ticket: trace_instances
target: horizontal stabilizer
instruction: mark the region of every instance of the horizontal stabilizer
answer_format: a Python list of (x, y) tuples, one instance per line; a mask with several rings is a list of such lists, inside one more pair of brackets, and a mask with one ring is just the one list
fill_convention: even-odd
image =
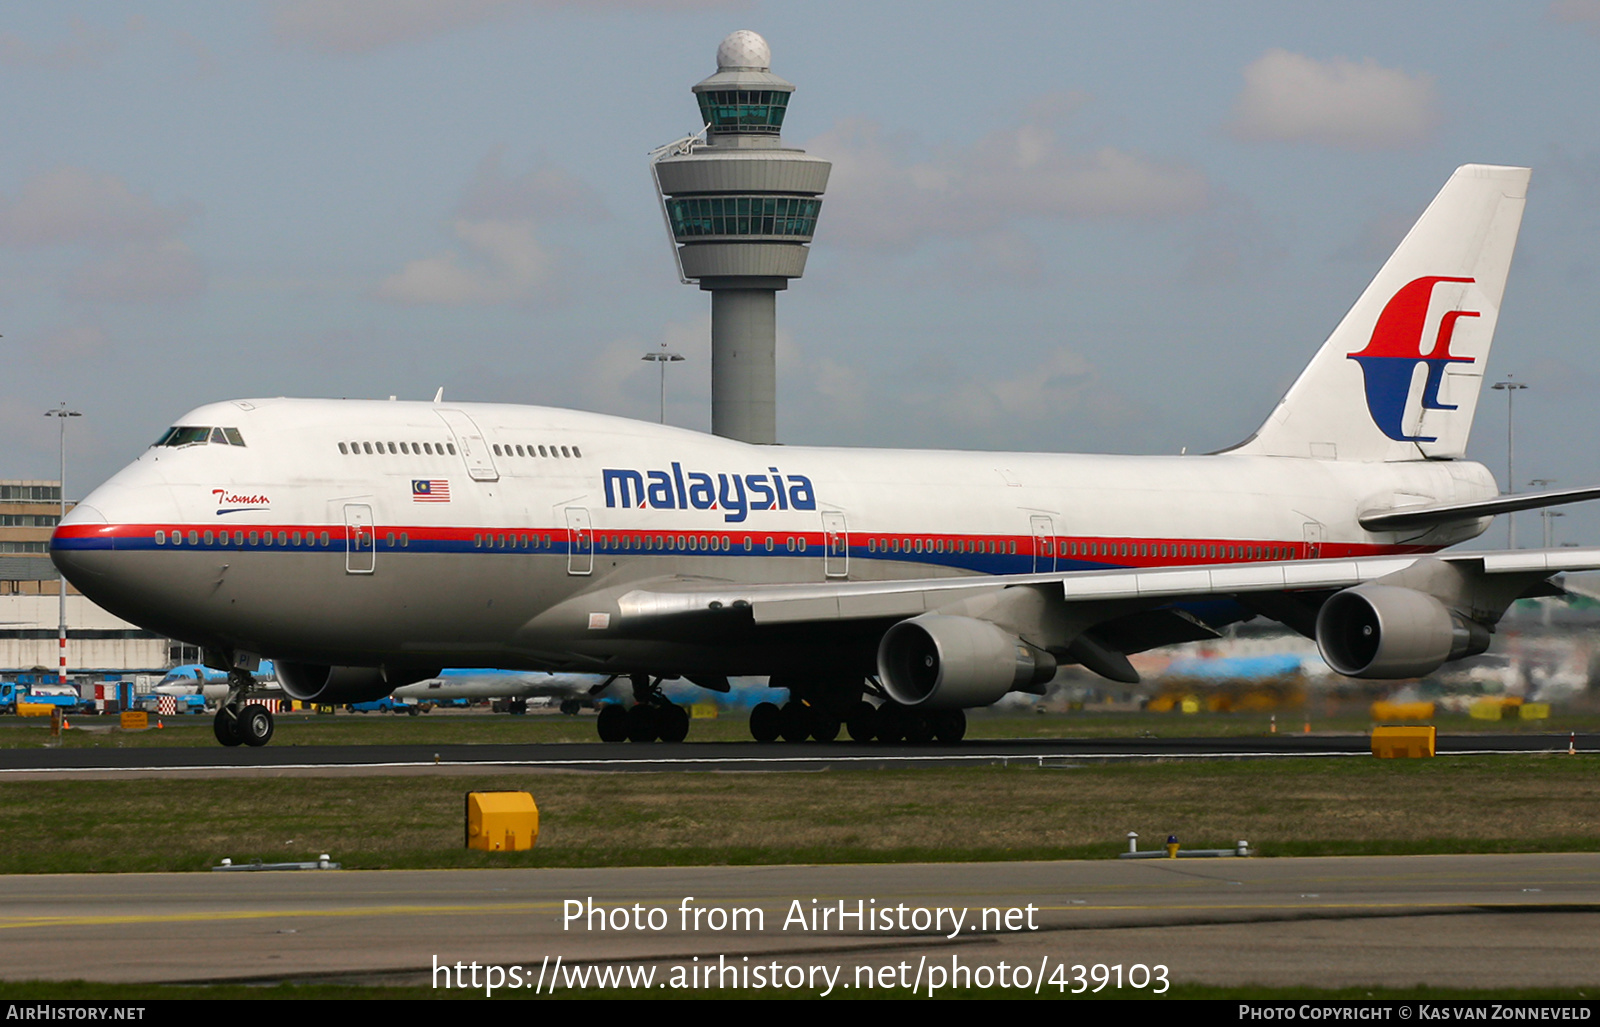
[(1566, 504), (1600, 498), (1600, 487), (1579, 488), (1504, 495), (1492, 499), (1462, 503), (1438, 504), (1396, 508), (1362, 514), (1359, 519), (1362, 526), (1371, 531), (1403, 530), (1526, 510)]

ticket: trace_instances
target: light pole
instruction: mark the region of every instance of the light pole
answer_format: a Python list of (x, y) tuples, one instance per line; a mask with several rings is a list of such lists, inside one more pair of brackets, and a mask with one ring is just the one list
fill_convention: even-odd
[[(1511, 380), (1514, 376), (1508, 375), (1507, 380), (1495, 383), (1491, 388), (1505, 391), (1508, 399), (1507, 448), (1507, 471), (1508, 494), (1515, 493), (1513, 417), (1515, 392), (1529, 387), (1525, 384)], [(1507, 512), (1508, 528), (1508, 548), (1516, 549), (1514, 512)]]
[[(1546, 549), (1551, 548), (1551, 532), (1550, 511), (1549, 507), (1542, 507), (1540, 512), (1543, 523), (1543, 544)], [(1536, 478), (1529, 481), (1528, 487), (1534, 491), (1538, 491), (1551, 484), (1556, 483), (1555, 479)]]
[[(43, 415), (57, 418), (59, 427), (59, 507), (58, 528), (66, 513), (65, 490), (65, 457), (64, 443), (66, 422), (67, 418), (82, 416), (80, 412), (68, 410), (66, 402), (62, 401), (58, 408), (46, 411)], [(58, 603), (59, 613), (58, 636), (59, 662), (59, 682), (64, 685), (67, 677), (66, 620), (66, 579), (58, 573)]]
[(671, 362), (680, 362), (685, 359), (682, 355), (667, 351), (665, 340), (662, 340), (660, 351), (652, 351), (645, 353), (641, 359), (658, 363), (660, 371), (660, 408), (659, 423), (664, 424), (665, 400), (665, 375), (666, 365)]

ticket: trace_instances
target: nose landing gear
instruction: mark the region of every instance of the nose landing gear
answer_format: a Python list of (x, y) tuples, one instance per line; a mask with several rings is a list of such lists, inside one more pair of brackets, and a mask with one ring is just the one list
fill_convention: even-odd
[(272, 737), (275, 729), (275, 717), (265, 705), (243, 702), (256, 683), (248, 671), (235, 667), (229, 670), (229, 695), (214, 717), (213, 725), (214, 735), (220, 744), (230, 747), (242, 745), (257, 747), (266, 745)]

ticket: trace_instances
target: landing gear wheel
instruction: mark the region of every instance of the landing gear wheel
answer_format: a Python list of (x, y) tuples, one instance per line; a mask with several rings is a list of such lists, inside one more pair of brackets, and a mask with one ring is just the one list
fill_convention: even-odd
[(780, 709), (780, 733), (785, 741), (793, 743), (802, 742), (809, 738), (811, 727), (811, 711), (802, 702), (791, 700)]
[(770, 701), (757, 704), (752, 710), (749, 719), (749, 725), (752, 736), (758, 742), (767, 743), (775, 741), (780, 734), (782, 717), (779, 707)]
[(877, 709), (875, 719), (875, 736), (879, 742), (890, 744), (898, 743), (905, 739), (909, 721), (909, 717), (904, 709), (897, 704), (886, 703)]
[(906, 719), (905, 739), (908, 743), (917, 744), (925, 744), (932, 741), (935, 736), (935, 725), (933, 715), (923, 712), (913, 712), (908, 715)]
[(656, 708), (646, 704), (638, 704), (627, 710), (627, 736), (630, 741), (637, 743), (645, 743), (655, 741), (660, 731), (662, 718), (658, 716)]
[(810, 727), (811, 736), (818, 742), (832, 742), (838, 737), (841, 727), (840, 719), (818, 709), (811, 710)]
[(847, 719), (846, 726), (850, 738), (854, 741), (860, 743), (870, 742), (875, 735), (877, 720), (877, 709), (869, 702), (861, 700)]
[(236, 722), (241, 742), (252, 747), (259, 747), (268, 744), (274, 732), (275, 726), (273, 714), (264, 705), (252, 704), (243, 707)]
[(525, 715), (527, 711), (527, 701), (524, 697), (510, 700), (508, 712), (513, 715)]
[(224, 746), (233, 747), (241, 745), (244, 739), (238, 711), (234, 711), (225, 706), (218, 710), (213, 721), (214, 734), (218, 742)]
[(560, 714), (567, 716), (577, 716), (583, 707), (581, 701), (574, 699), (563, 699), (560, 704)]
[(664, 742), (677, 743), (685, 740), (690, 729), (690, 718), (688, 712), (681, 706), (672, 704), (657, 710), (660, 740)]
[(626, 740), (628, 736), (627, 727), (627, 709), (620, 704), (608, 702), (601, 707), (597, 720), (597, 729), (601, 741), (609, 743), (618, 743)]
[(967, 725), (967, 721), (964, 710), (946, 710), (934, 714), (935, 736), (939, 742), (949, 744), (960, 742), (964, 736)]

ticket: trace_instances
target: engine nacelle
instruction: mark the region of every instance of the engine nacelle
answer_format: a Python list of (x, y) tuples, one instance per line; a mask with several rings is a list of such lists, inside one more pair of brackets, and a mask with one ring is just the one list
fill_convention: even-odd
[(1445, 663), (1487, 650), (1490, 639), (1488, 629), (1452, 610), (1432, 595), (1406, 588), (1367, 583), (1341, 591), (1325, 601), (1316, 621), (1316, 637), (1323, 659), (1339, 674), (1357, 678), (1392, 679), (1419, 677), (1432, 672)]
[(299, 702), (334, 705), (374, 701), (388, 695), (396, 688), (438, 675), (438, 668), (406, 668), (402, 671), (395, 668), (346, 666), (334, 666), (276, 661), (276, 675), (285, 692)]
[(1015, 688), (1048, 682), (1058, 669), (1054, 658), (988, 622), (965, 617), (926, 614), (894, 625), (884, 636), (877, 651), (880, 678), (891, 699), (905, 706), (926, 709), (956, 709), (989, 705)]

